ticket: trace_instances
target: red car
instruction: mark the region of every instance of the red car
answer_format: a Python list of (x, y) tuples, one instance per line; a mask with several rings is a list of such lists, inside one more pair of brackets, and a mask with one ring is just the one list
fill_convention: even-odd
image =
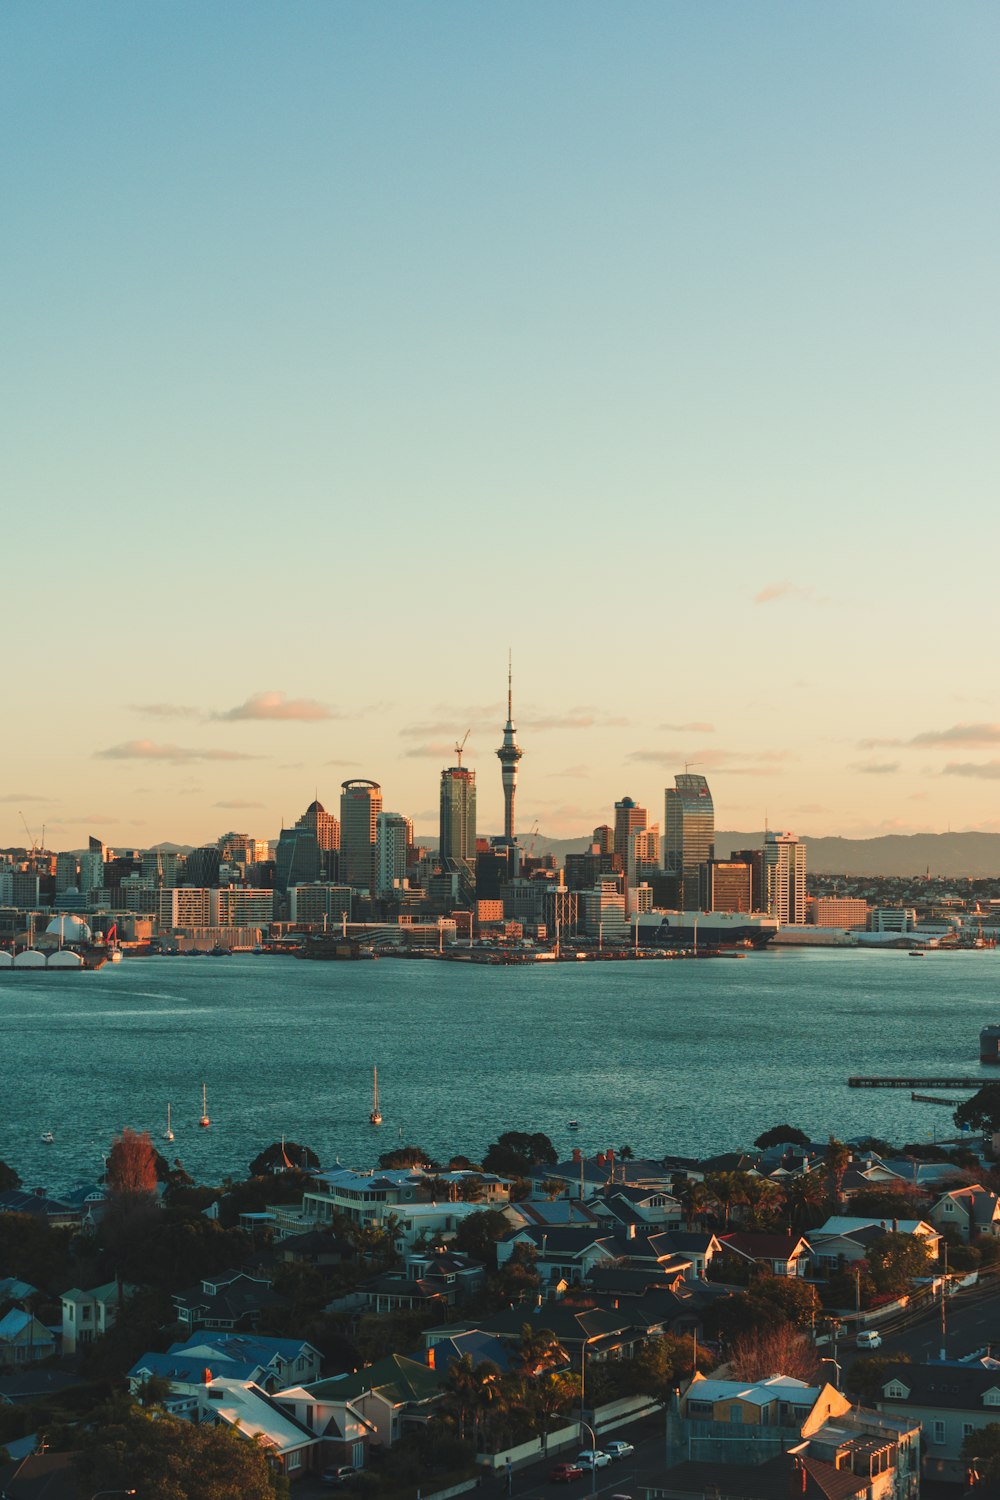
[(584, 1470), (577, 1465), (568, 1463), (561, 1463), (554, 1466), (549, 1475), (550, 1482), (557, 1483), (568, 1483), (584, 1476)]

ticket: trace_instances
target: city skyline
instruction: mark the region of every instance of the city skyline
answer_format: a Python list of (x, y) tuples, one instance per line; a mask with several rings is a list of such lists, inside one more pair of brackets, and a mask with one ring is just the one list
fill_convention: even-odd
[[(982, 666), (1000, 531), (995, 403), (1000, 235), (992, 200), (1000, 106), (992, 74), (1000, 17), (991, 6), (804, 8), (790, 0), (711, 6), (457, 5), (347, 7), (252, 0), (233, 10), (49, 0), (0, 12), (4, 107), (12, 149), (5, 164), (3, 543), (11, 655), (0, 769), (0, 846), (31, 842), (20, 820), (55, 847), (205, 842), (231, 824), (274, 836), (316, 797), (333, 810), (342, 780), (370, 776), (425, 835), (438, 827), (438, 779), (466, 730), (481, 832), (503, 832), (497, 749), (504, 725), (504, 658), (513, 648), (518, 745), (517, 830), (584, 838), (627, 795), (661, 819), (664, 789), (687, 765), (711, 779), (720, 829), (787, 828), (815, 836), (1000, 828), (1000, 702)], [(422, 628), (443, 610), (443, 578), (451, 583), (447, 648)]]

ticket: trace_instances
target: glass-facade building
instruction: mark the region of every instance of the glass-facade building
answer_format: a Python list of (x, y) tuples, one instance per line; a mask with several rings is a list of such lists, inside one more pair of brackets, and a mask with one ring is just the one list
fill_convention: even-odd
[(706, 777), (696, 774), (687, 773), (675, 775), (675, 786), (665, 790), (664, 846), (664, 872), (677, 880), (678, 906), (681, 910), (697, 910), (700, 905), (701, 885), (701, 867), (714, 857), (714, 805)]

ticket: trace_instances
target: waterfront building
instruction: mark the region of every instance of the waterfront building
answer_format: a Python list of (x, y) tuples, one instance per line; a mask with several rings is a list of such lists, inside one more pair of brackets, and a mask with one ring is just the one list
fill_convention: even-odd
[(79, 890), (86, 895), (105, 886), (105, 847), (101, 841), (91, 836), (88, 849), (79, 856)]
[(801, 925), (806, 922), (807, 906), (805, 878), (806, 874), (806, 846), (792, 833), (779, 833), (768, 830), (765, 835), (763, 851), (763, 875), (765, 910), (777, 918), (781, 925)]
[(600, 879), (592, 890), (580, 892), (578, 896), (580, 921), (583, 930), (589, 935), (603, 940), (624, 941), (628, 939), (629, 927), (626, 915), (626, 898), (615, 878)]
[(399, 812), (379, 812), (376, 818), (376, 891), (380, 896), (402, 890), (405, 883), (409, 854), (413, 839), (412, 820)]
[(212, 892), (209, 888), (184, 887), (159, 887), (154, 890), (152, 909), (161, 932), (178, 927), (207, 927), (212, 925)]
[(868, 917), (868, 902), (861, 898), (839, 897), (816, 897), (812, 904), (812, 925), (823, 928), (840, 928), (865, 927)]
[(55, 885), (55, 893), (59, 895), (72, 888), (78, 889), (79, 868), (77, 855), (73, 852), (61, 852), (56, 854)]
[(323, 857), (314, 832), (297, 824), (292, 829), (281, 829), (276, 853), (275, 884), (277, 890), (284, 892), (292, 885), (316, 881), (324, 874)]
[(567, 886), (572, 890), (583, 890), (592, 889), (599, 878), (614, 875), (623, 876), (623, 862), (620, 856), (615, 855), (613, 850), (600, 851), (593, 844), (589, 851), (568, 853), (565, 858), (565, 875)]
[(700, 903), (703, 910), (726, 912), (750, 912), (754, 909), (752, 871), (750, 864), (740, 860), (712, 860), (706, 862), (703, 868), (702, 899)]
[(518, 763), (524, 754), (516, 741), (516, 730), (512, 716), (512, 671), (509, 659), (508, 670), (508, 714), (503, 734), (503, 743), (496, 753), (501, 762), (504, 803), (504, 839), (509, 844), (514, 842), (514, 813)]
[(374, 890), (376, 883), (376, 862), (377, 818), (382, 809), (382, 797), (380, 785), (372, 780), (353, 779), (343, 782), (340, 803), (340, 827), (341, 879), (356, 890)]
[(353, 892), (349, 886), (319, 882), (296, 885), (289, 888), (289, 920), (294, 923), (318, 925), (341, 921), (345, 916), (349, 919), (351, 915)]
[(269, 926), (274, 918), (274, 908), (275, 892), (269, 889), (254, 889), (238, 886), (231, 886), (211, 891), (212, 925), (237, 927), (260, 926)]
[(702, 865), (714, 857), (714, 805), (706, 778), (699, 774), (684, 773), (675, 775), (675, 786), (665, 790), (665, 819), (663, 865), (665, 875), (676, 881), (676, 900), (678, 908), (684, 910), (696, 909), (699, 903)]
[(206, 887), (219, 885), (220, 853), (217, 843), (196, 848), (189, 853), (185, 861), (184, 874), (185, 882), (191, 885)]
[(476, 784), (475, 771), (458, 766), (442, 770), (440, 788), (439, 857), (447, 870), (460, 866), (471, 876), (476, 864)]
[(564, 886), (546, 889), (543, 896), (542, 913), (549, 938), (553, 940), (558, 936), (562, 940), (577, 933), (579, 924), (579, 897), (577, 893), (569, 890)]
[(763, 854), (761, 848), (733, 851), (730, 857), (732, 861), (744, 863), (750, 867), (751, 875), (751, 910), (756, 912), (764, 909)]

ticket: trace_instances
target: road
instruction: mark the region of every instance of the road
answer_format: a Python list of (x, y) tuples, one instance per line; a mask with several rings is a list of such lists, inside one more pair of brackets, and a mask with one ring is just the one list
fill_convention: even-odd
[[(993, 1341), (1000, 1357), (1000, 1287), (992, 1281), (982, 1288), (975, 1287), (946, 1299), (946, 1348), (949, 1359), (963, 1357)], [(913, 1363), (939, 1358), (941, 1346), (941, 1323), (940, 1302), (916, 1315), (903, 1319), (884, 1330), (882, 1347), (876, 1352), (881, 1356), (906, 1355)], [(837, 1356), (845, 1367), (859, 1355), (852, 1342), (841, 1342)]]

